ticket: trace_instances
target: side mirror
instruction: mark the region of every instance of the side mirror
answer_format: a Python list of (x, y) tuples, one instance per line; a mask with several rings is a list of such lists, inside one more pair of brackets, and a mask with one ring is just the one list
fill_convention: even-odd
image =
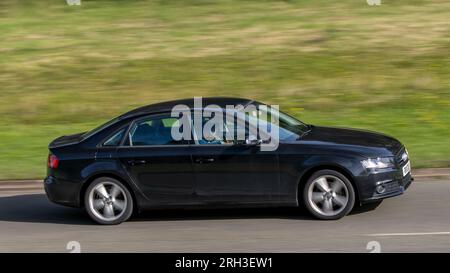
[(259, 146), (262, 142), (262, 140), (257, 138), (256, 136), (252, 135), (251, 135), (245, 140), (245, 144), (251, 146)]

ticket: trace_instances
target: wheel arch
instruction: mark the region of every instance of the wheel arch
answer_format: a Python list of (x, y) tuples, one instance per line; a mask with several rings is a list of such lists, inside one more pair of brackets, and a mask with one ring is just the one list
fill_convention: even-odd
[(139, 208), (136, 194), (135, 192), (128, 181), (124, 178), (117, 174), (108, 172), (101, 172), (103, 173), (98, 173), (93, 175), (87, 179), (86, 180), (81, 187), (79, 195), (79, 199), (80, 207), (84, 207), (84, 202), (83, 202), (86, 191), (90, 184), (97, 179), (103, 177), (111, 178), (120, 181), (127, 188), (131, 195), (133, 200), (133, 210), (138, 212)]
[(302, 201), (300, 197), (302, 196), (302, 192), (309, 178), (315, 173), (322, 170), (330, 170), (338, 172), (345, 176), (350, 182), (354, 188), (355, 192), (355, 204), (360, 204), (359, 189), (355, 182), (355, 178), (354, 177), (349, 170), (344, 167), (339, 165), (327, 164), (320, 164), (322, 165), (317, 165), (310, 168), (303, 173), (300, 178), (297, 187), (296, 198), (297, 202), (297, 206), (300, 206)]

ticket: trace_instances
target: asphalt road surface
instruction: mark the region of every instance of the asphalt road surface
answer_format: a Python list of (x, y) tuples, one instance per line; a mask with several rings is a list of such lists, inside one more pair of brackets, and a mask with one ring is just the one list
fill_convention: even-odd
[(312, 219), (306, 212), (295, 209), (240, 209), (218, 210), (177, 210), (149, 211), (117, 226), (101, 226), (94, 224), (83, 210), (68, 208), (50, 203), (42, 192), (0, 194), (0, 252), (69, 252), (66, 247), (70, 241), (80, 242), (81, 252), (369, 252), (375, 249), (384, 252), (450, 252), (450, 181), (416, 181), (404, 195), (385, 200), (376, 208), (361, 209), (338, 221), (320, 221)]

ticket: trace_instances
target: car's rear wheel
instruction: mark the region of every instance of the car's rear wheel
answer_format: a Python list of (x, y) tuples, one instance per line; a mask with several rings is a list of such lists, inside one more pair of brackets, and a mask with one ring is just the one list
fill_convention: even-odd
[(345, 176), (338, 172), (331, 170), (322, 170), (313, 174), (308, 180), (303, 191), (303, 201), (305, 206), (310, 213), (317, 218), (325, 220), (334, 220), (342, 218), (352, 210), (355, 202), (355, 191), (350, 181)]
[(89, 185), (85, 193), (85, 208), (91, 218), (98, 223), (106, 225), (112, 225), (119, 224), (129, 219), (133, 211), (133, 199), (128, 189), (119, 181), (115, 179), (106, 177), (102, 177), (95, 180)]

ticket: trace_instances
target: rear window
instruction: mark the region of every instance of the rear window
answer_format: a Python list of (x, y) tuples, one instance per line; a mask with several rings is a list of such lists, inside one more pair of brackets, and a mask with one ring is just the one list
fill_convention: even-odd
[(99, 132), (114, 124), (120, 120), (120, 118), (116, 118), (114, 119), (109, 121), (88, 132), (87, 132), (82, 135), (82, 139), (86, 139)]

